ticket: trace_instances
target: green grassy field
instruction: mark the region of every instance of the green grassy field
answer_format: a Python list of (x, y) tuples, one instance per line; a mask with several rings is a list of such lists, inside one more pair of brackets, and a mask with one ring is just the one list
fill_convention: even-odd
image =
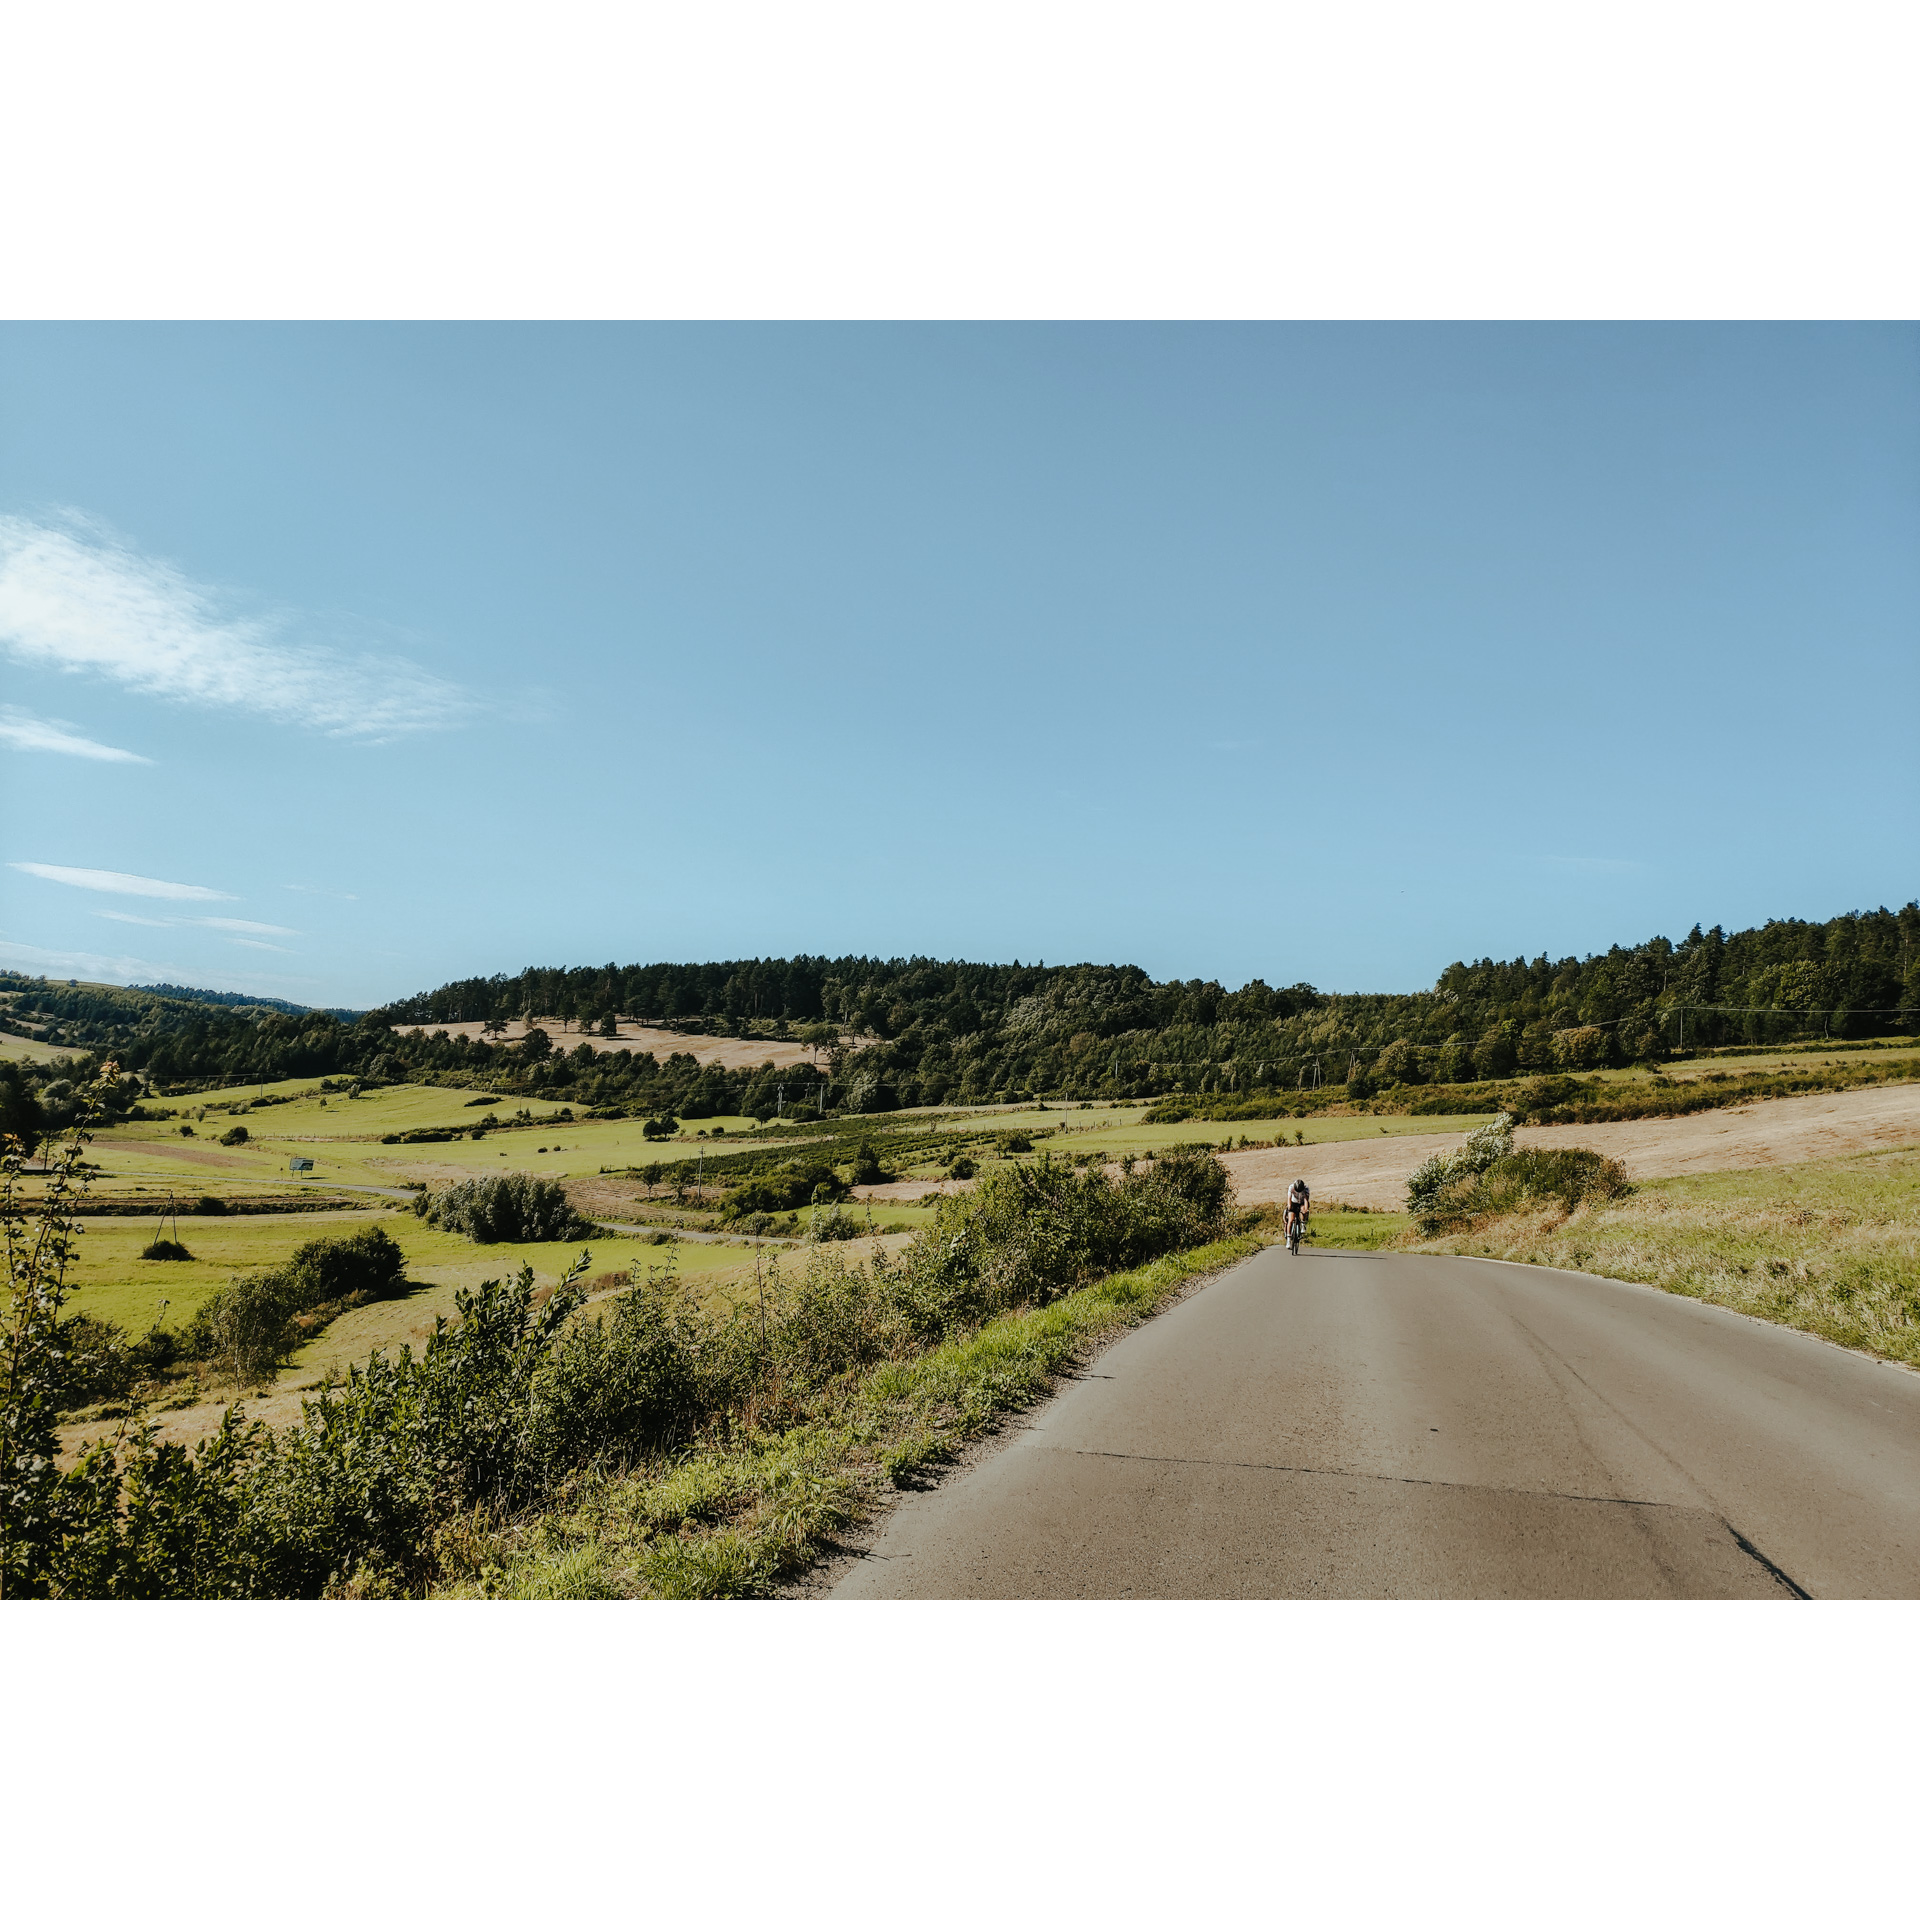
[(1749, 1052), (1734, 1050), (1705, 1054), (1667, 1064), (1657, 1076), (1640, 1066), (1579, 1073), (1578, 1078), (1612, 1084), (1643, 1084), (1650, 1080), (1679, 1084), (1697, 1082), (1712, 1074), (1729, 1075), (1822, 1067), (1887, 1064), (1920, 1057), (1920, 1045), (1877, 1045), (1869, 1046), (1801, 1045)]
[[(384, 1144), (381, 1135), (424, 1128), (478, 1125), (490, 1111), (507, 1118), (524, 1107), (537, 1121), (558, 1115), (561, 1103), (512, 1097), (481, 1109), (466, 1105), (474, 1096), (462, 1090), (403, 1085), (352, 1099), (317, 1094), (318, 1081), (271, 1083), (268, 1093), (299, 1095), (287, 1103), (230, 1111), (209, 1110), (203, 1102), (177, 1102), (173, 1118), (102, 1129), (87, 1156), (109, 1177), (96, 1190), (103, 1199), (122, 1186), (129, 1192), (229, 1193), (269, 1185), (277, 1190), (302, 1182), (289, 1174), (289, 1159), (298, 1156), (315, 1162), (307, 1182), (398, 1186), (408, 1181), (459, 1178), (485, 1172), (527, 1171), (555, 1177), (689, 1157), (704, 1147), (716, 1159), (752, 1143), (755, 1129), (745, 1120), (714, 1121), (719, 1138), (691, 1139), (694, 1130), (660, 1143), (645, 1140), (642, 1121), (575, 1121), (500, 1132), (481, 1140)], [(236, 1125), (248, 1129), (247, 1144), (221, 1148), (217, 1137)], [(194, 1137), (181, 1138), (180, 1125), (193, 1125)]]
[[(465, 1091), (404, 1085), (351, 1099), (318, 1094), (318, 1080), (271, 1083), (267, 1093), (295, 1096), (285, 1103), (218, 1112), (199, 1100), (173, 1103), (176, 1117), (101, 1130), (88, 1154), (103, 1174), (95, 1196), (177, 1194), (185, 1201), (204, 1192), (226, 1197), (331, 1184), (389, 1188), (512, 1170), (562, 1178), (698, 1158), (719, 1166), (734, 1154), (768, 1144), (768, 1130), (741, 1119), (718, 1119), (661, 1141), (648, 1141), (641, 1120), (565, 1122), (442, 1142), (384, 1144), (381, 1134), (431, 1127), (476, 1125), (488, 1111), (510, 1115), (523, 1106), (539, 1120), (558, 1114), (559, 1103), (508, 1098), (491, 1108), (471, 1108)], [(922, 1174), (941, 1171), (931, 1156), (943, 1136), (963, 1131), (1021, 1132), (1060, 1150), (1142, 1154), (1196, 1141), (1271, 1144), (1277, 1133), (1303, 1133), (1310, 1144), (1384, 1134), (1461, 1131), (1479, 1123), (1469, 1116), (1347, 1116), (1230, 1126), (1202, 1121), (1150, 1126), (1141, 1123), (1142, 1103), (1118, 1108), (1025, 1110), (944, 1108), (885, 1118), (894, 1140), (924, 1130), (930, 1148)], [(815, 1136), (791, 1136), (794, 1152), (850, 1158), (846, 1133), (823, 1128)], [(221, 1148), (217, 1136), (235, 1124), (248, 1128), (247, 1144)], [(288, 1161), (297, 1155), (315, 1162), (311, 1175), (291, 1175)], [(180, 1137), (182, 1123), (195, 1127), (192, 1139)]]
[(6, 1033), (0, 1033), (0, 1059), (40, 1063), (77, 1057), (77, 1050), (45, 1043)]
[[(156, 1220), (91, 1217), (85, 1222), (73, 1306), (139, 1334), (154, 1324), (162, 1300), (171, 1301), (165, 1324), (178, 1327), (230, 1276), (280, 1263), (308, 1239), (345, 1234), (378, 1223), (400, 1244), (408, 1259), (408, 1277), (419, 1289), (404, 1300), (378, 1303), (345, 1315), (314, 1346), (352, 1344), (357, 1359), (394, 1336), (396, 1327), (430, 1326), (435, 1312), (451, 1313), (454, 1292), (487, 1276), (531, 1264), (543, 1280), (557, 1279), (585, 1245), (597, 1272), (662, 1261), (671, 1250), (680, 1274), (698, 1280), (742, 1268), (751, 1274), (752, 1252), (741, 1247), (679, 1241), (670, 1249), (624, 1235), (591, 1242), (481, 1245), (428, 1226), (409, 1211), (361, 1212), (345, 1215), (186, 1217), (179, 1224), (179, 1236), (195, 1257), (189, 1262), (148, 1262), (137, 1256), (155, 1236)], [(295, 1365), (304, 1368), (313, 1356), (303, 1349)]]
[(1342, 1212), (1319, 1208), (1312, 1214), (1306, 1244), (1313, 1247), (1355, 1250), (1372, 1250), (1396, 1244), (1404, 1234), (1410, 1218), (1405, 1212), (1384, 1213)]
[[(194, 1123), (198, 1132), (219, 1131), (236, 1122), (267, 1138), (324, 1141), (357, 1137), (379, 1138), (382, 1133), (425, 1127), (479, 1125), (489, 1111), (504, 1118), (524, 1108), (538, 1119), (558, 1114), (564, 1103), (519, 1096), (503, 1096), (487, 1107), (470, 1104), (483, 1097), (466, 1090), (407, 1084), (365, 1092), (353, 1098), (319, 1092), (319, 1080), (268, 1082), (263, 1092), (273, 1104), (254, 1105), (257, 1090), (170, 1102), (165, 1107), (166, 1123), (174, 1132), (181, 1121)], [(160, 1110), (150, 1101), (147, 1111)]]
[[(1111, 1124), (1050, 1136), (1035, 1131), (1036, 1146), (1054, 1145), (1077, 1151), (1098, 1149), (1115, 1156), (1164, 1150), (1178, 1144), (1239, 1145), (1243, 1135), (1251, 1146), (1272, 1146), (1278, 1137), (1293, 1145), (1297, 1133), (1309, 1145), (1389, 1135), (1413, 1135), (1467, 1131), (1486, 1124), (1485, 1116), (1342, 1115), (1300, 1119), (1224, 1122), (1195, 1121), (1146, 1125), (1136, 1117), (1144, 1108), (1105, 1116)], [(1060, 1116), (1089, 1122), (1096, 1116), (1084, 1114)], [(1046, 1116), (1029, 1116), (1032, 1121), (1043, 1121)]]
[(1561, 1216), (1550, 1209), (1490, 1220), (1470, 1231), (1422, 1243), (1425, 1251), (1468, 1254), (1588, 1270), (1709, 1301), (1910, 1364), (1920, 1364), (1920, 1148), (1903, 1148), (1799, 1165), (1648, 1181), (1623, 1200)]

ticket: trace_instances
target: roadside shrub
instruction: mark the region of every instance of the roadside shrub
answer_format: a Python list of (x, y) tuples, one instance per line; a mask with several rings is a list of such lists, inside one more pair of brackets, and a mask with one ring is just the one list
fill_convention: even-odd
[(1098, 1167), (1080, 1170), (1050, 1158), (996, 1169), (970, 1194), (945, 1197), (895, 1270), (898, 1309), (921, 1336), (965, 1326), (1015, 1306), (1043, 1304), (1101, 1274), (1122, 1270), (1215, 1236), (1226, 1218), (1229, 1188), (1226, 1172), (1212, 1155), (1178, 1147), (1114, 1182)]
[(247, 1143), (250, 1137), (248, 1129), (244, 1126), (236, 1125), (223, 1132), (218, 1138), (218, 1144), (229, 1147)]
[(1503, 1113), (1491, 1124), (1470, 1133), (1461, 1147), (1449, 1153), (1434, 1155), (1417, 1168), (1408, 1183), (1408, 1209), (1417, 1219), (1439, 1208), (1450, 1189), (1473, 1178), (1512, 1152), (1513, 1115)]
[(1530, 1149), (1518, 1151), (1490, 1170), (1478, 1183), (1474, 1197), (1482, 1212), (1502, 1212), (1551, 1201), (1570, 1211), (1577, 1205), (1620, 1198), (1632, 1190), (1622, 1162), (1587, 1149)]
[(970, 1156), (963, 1153), (956, 1155), (950, 1163), (947, 1170), (950, 1177), (958, 1182), (974, 1179), (978, 1172), (978, 1165)]
[[(32, 1523), (8, 1533), (8, 1590), (82, 1598), (392, 1595), (418, 1590), (436, 1570), (436, 1539), (473, 1509), (521, 1513), (584, 1468), (621, 1464), (738, 1425), (770, 1434), (809, 1416), (810, 1398), (853, 1369), (913, 1356), (1011, 1306), (1042, 1303), (1102, 1275), (1211, 1238), (1226, 1219), (1227, 1177), (1212, 1155), (1174, 1151), (1119, 1180), (1044, 1158), (999, 1170), (974, 1194), (946, 1199), (905, 1256), (853, 1265), (816, 1246), (802, 1276), (778, 1279), (731, 1309), (711, 1304), (667, 1273), (642, 1273), (595, 1318), (577, 1317), (585, 1255), (543, 1301), (530, 1268), (457, 1295), (458, 1319), (438, 1321), (421, 1354), (380, 1355), (304, 1401), (300, 1427), (276, 1433), (230, 1409), (217, 1434), (190, 1452), (139, 1424), (120, 1446), (100, 1445), (67, 1472), (47, 1458), (18, 1492)], [(398, 1285), (401, 1251), (376, 1227), (345, 1240), (311, 1242), (281, 1269), (235, 1282), (197, 1325), (211, 1343), (253, 1361), (283, 1350), (298, 1303), (346, 1284)], [(832, 1496), (803, 1473), (779, 1468), (768, 1484), (776, 1528)], [(41, 1373), (74, 1384), (85, 1375), (56, 1342)], [(122, 1352), (109, 1332), (91, 1341), (106, 1356)]]
[(191, 1212), (201, 1215), (225, 1215), (230, 1211), (227, 1202), (216, 1195), (202, 1195), (194, 1202)]
[(570, 1241), (595, 1237), (598, 1230), (575, 1210), (558, 1179), (541, 1180), (520, 1172), (469, 1179), (416, 1198), (415, 1213), (442, 1230), (463, 1233), (477, 1243)]
[(870, 1142), (862, 1140), (857, 1146), (852, 1166), (850, 1184), (856, 1186), (888, 1183), (892, 1178), (881, 1165)]
[(1632, 1190), (1621, 1162), (1586, 1149), (1528, 1149), (1513, 1152), (1477, 1175), (1448, 1186), (1421, 1214), (1419, 1225), (1427, 1236), (1460, 1231), (1500, 1215), (1552, 1206), (1567, 1214), (1580, 1205), (1620, 1198)]

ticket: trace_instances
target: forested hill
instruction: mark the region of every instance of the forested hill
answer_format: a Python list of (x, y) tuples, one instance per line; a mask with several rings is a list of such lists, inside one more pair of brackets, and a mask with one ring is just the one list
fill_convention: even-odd
[[(1233, 992), (1207, 980), (1156, 982), (1138, 967), (824, 958), (546, 969), (448, 984), (345, 1023), (328, 1013), (217, 1006), (167, 990), (86, 988), (0, 975), (0, 1026), (107, 1052), (160, 1087), (314, 1074), (450, 1079), (630, 1111), (752, 1113), (773, 1105), (775, 1083), (801, 1081), (831, 1104), (869, 1108), (1034, 1097), (1249, 1093), (1336, 1081), (1360, 1085), (1464, 1081), (1662, 1057), (1678, 1046), (1770, 1042), (1806, 1033), (1856, 1039), (1920, 1030), (1920, 902), (1813, 923), (1784, 920), (1728, 936), (1718, 928), (1581, 958), (1455, 962), (1427, 993), (1359, 995), (1253, 982)], [(697, 1032), (805, 1037), (818, 1043), (823, 1067), (727, 1073), (685, 1055), (595, 1054), (585, 1036), (619, 1018)], [(548, 1024), (529, 1043), (435, 1035), (444, 1025), (530, 1018)]]

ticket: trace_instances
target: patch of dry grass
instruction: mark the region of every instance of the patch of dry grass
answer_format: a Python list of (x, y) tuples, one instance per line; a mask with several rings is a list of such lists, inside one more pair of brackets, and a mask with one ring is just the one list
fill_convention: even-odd
[(1521, 1211), (1421, 1244), (1422, 1250), (1580, 1268), (1708, 1301), (1907, 1364), (1920, 1364), (1920, 1149), (1904, 1148), (1821, 1162), (1649, 1182), (1621, 1200), (1562, 1212), (1555, 1207)]

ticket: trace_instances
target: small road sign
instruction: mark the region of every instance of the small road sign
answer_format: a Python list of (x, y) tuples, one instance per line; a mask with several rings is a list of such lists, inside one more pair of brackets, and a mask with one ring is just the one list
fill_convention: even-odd
[(289, 1165), (291, 1173), (308, 1173), (314, 1170), (314, 1161), (309, 1158), (295, 1156), (290, 1158)]

